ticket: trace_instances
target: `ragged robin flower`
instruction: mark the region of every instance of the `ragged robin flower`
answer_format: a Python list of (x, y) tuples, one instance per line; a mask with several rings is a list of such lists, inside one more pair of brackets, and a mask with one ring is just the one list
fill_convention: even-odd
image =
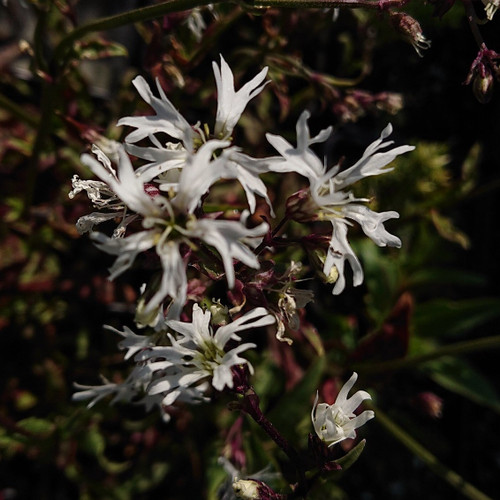
[(384, 229), (384, 222), (390, 219), (400, 217), (396, 211), (389, 211), (378, 213), (371, 210), (366, 205), (370, 200), (366, 198), (357, 198), (348, 189), (353, 184), (366, 177), (383, 174), (392, 170), (386, 166), (399, 155), (415, 149), (411, 146), (401, 146), (389, 149), (393, 142), (384, 140), (393, 132), (390, 124), (382, 132), (380, 138), (367, 147), (360, 160), (346, 170), (340, 170), (339, 164), (329, 169), (310, 147), (312, 144), (325, 142), (331, 134), (331, 127), (323, 130), (315, 137), (311, 137), (307, 121), (310, 115), (308, 111), (303, 111), (297, 123), (297, 146), (294, 147), (282, 137), (270, 134), (266, 136), (269, 142), (282, 156), (281, 162), (272, 162), (271, 169), (277, 172), (295, 172), (307, 178), (309, 182), (309, 193), (303, 191), (296, 199), (290, 213), (299, 213), (299, 222), (306, 222), (309, 211), (309, 220), (330, 221), (333, 230), (327, 254), (323, 266), (323, 274), (331, 277), (333, 268), (337, 269), (338, 276), (333, 291), (334, 295), (341, 293), (345, 286), (344, 267), (346, 259), (353, 270), (353, 280), (354, 286), (360, 285), (364, 278), (362, 266), (347, 240), (347, 232), (353, 221), (358, 223), (366, 235), (380, 247), (390, 246), (401, 247), (401, 240)]
[[(97, 212), (81, 218), (77, 225), (88, 228), (107, 219), (114, 219), (119, 215), (122, 219), (112, 238), (100, 232), (92, 232), (91, 236), (101, 250), (117, 257), (110, 269), (110, 279), (114, 279), (130, 268), (139, 254), (151, 249), (155, 250), (160, 262), (162, 273), (159, 285), (153, 289), (146, 288), (146, 302), (140, 304), (138, 322), (144, 325), (156, 321), (158, 310), (167, 297), (171, 298), (170, 317), (178, 317), (186, 299), (187, 287), (186, 264), (182, 247), (195, 249), (202, 243), (217, 250), (223, 265), (229, 287), (233, 288), (235, 280), (233, 258), (252, 268), (259, 268), (258, 259), (249, 247), (257, 245), (269, 226), (264, 222), (253, 228), (246, 228), (247, 211), (242, 213), (240, 220), (221, 220), (212, 216), (195, 217), (193, 213), (201, 195), (199, 191), (210, 188), (210, 183), (203, 174), (203, 169), (210, 168), (212, 148), (218, 145), (212, 142), (203, 146), (196, 153), (191, 155), (179, 182), (179, 187), (175, 197), (171, 200), (157, 192), (150, 194), (151, 190), (142, 177), (137, 175), (125, 150), (117, 145), (117, 164), (115, 168), (110, 159), (101, 151), (94, 148), (98, 158), (86, 154), (82, 156), (82, 162), (88, 166), (114, 196), (114, 208), (107, 212)], [(130, 223), (141, 220), (142, 229), (127, 235)], [(197, 184), (189, 178), (194, 170)], [(118, 203), (121, 207), (121, 212), (115, 211)]]
[(373, 410), (366, 410), (357, 416), (354, 412), (363, 401), (372, 397), (365, 391), (358, 391), (348, 399), (348, 393), (354, 385), (357, 379), (357, 373), (354, 372), (350, 379), (344, 384), (337, 397), (335, 402), (331, 405), (324, 403), (318, 404), (319, 395), (316, 396), (311, 414), (312, 423), (317, 436), (330, 447), (348, 438), (355, 438), (356, 434), (355, 430), (363, 425), (375, 416)]

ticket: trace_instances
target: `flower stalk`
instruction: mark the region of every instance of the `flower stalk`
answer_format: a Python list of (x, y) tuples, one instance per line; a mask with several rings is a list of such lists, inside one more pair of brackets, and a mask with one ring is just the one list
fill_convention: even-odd
[(166, 2), (137, 9), (107, 17), (101, 18), (76, 28), (65, 36), (55, 48), (53, 60), (59, 67), (63, 66), (68, 52), (75, 41), (82, 38), (87, 34), (99, 31), (104, 31), (134, 23), (151, 20), (162, 16), (169, 13), (183, 11), (210, 4), (220, 3), (223, 0), (171, 0)]
[(279, 447), (288, 457), (291, 463), (295, 468), (298, 480), (295, 489), (294, 494), (299, 497), (304, 496), (308, 489), (308, 485), (304, 470), (298, 453), (280, 433), (272, 423), (263, 413), (259, 405), (259, 398), (253, 388), (249, 388), (243, 395), (243, 400), (241, 403), (240, 409), (249, 415)]
[[(491, 498), (466, 481), (457, 473), (442, 463), (426, 448), (420, 444), (408, 434), (383, 412), (376, 407), (377, 420), (390, 434), (421, 460), (437, 475), (443, 479), (465, 497), (471, 500), (492, 500)], [(370, 404), (371, 408), (375, 405)]]
[(491, 349), (500, 347), (500, 335), (490, 337), (486, 337), (481, 339), (459, 342), (438, 348), (431, 352), (421, 355), (381, 362), (373, 363), (361, 363), (353, 366), (354, 369), (364, 374), (368, 374), (381, 373), (412, 368), (418, 365), (447, 356), (453, 356)]

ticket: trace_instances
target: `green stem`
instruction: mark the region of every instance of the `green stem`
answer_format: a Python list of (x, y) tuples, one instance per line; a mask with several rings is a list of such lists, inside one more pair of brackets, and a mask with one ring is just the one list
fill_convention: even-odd
[(276, 8), (366, 8), (370, 9), (383, 10), (402, 7), (412, 0), (251, 0), (244, 2), (253, 7), (258, 8), (267, 8), (271, 7)]
[(371, 374), (375, 373), (393, 371), (411, 368), (417, 365), (446, 356), (454, 355), (467, 354), (472, 352), (494, 348), (500, 348), (500, 335), (480, 339), (460, 342), (438, 348), (431, 352), (424, 354), (382, 362), (372, 363), (362, 363), (354, 365), (352, 368), (364, 374)]
[(470, 28), (478, 47), (482, 48), (484, 45), (484, 41), (478, 26), (478, 24), (484, 24), (484, 22), (481, 22), (478, 18), (471, 0), (462, 0), (466, 14), (467, 20), (469, 24)]
[(263, 414), (259, 404), (259, 398), (254, 389), (250, 388), (244, 395), (241, 409), (249, 415), (255, 421), (289, 458), (296, 471), (298, 482), (294, 493), (301, 498), (307, 493), (308, 488), (308, 484), (299, 454), (281, 434), (267, 417)]
[(378, 408), (374, 408), (374, 404), (369, 404), (376, 411), (376, 417), (375, 421), (384, 427), (389, 433), (429, 467), (433, 472), (444, 480), (464, 496), (472, 500), (493, 500), (483, 493), (474, 486), (463, 479), (460, 475), (443, 464), (430, 452), (415, 440)]
[(15, 103), (0, 93), (0, 107), (6, 110), (16, 118), (32, 127), (37, 128), (39, 124), (39, 119), (35, 116), (27, 112), (20, 106)]
[(211, 3), (216, 3), (222, 0), (171, 0), (167, 2), (138, 9), (94, 21), (76, 28), (65, 36), (55, 48), (51, 60), (52, 64), (48, 64), (43, 57), (42, 49), (48, 11), (40, 9), (35, 35), (36, 44), (35, 49), (35, 58), (38, 70), (45, 74), (43, 83), (41, 105), (42, 110), (38, 128), (31, 155), (24, 199), (24, 213), (28, 211), (33, 199), (38, 169), (39, 160), (46, 140), (52, 132), (52, 120), (54, 112), (57, 108), (56, 100), (57, 96), (56, 91), (59, 76), (64, 68), (66, 57), (74, 42), (92, 32), (103, 31), (137, 22), (156, 18), (170, 12), (186, 10)]
[(49, 14), (50, 7), (43, 7), (37, 9), (37, 22), (35, 27), (34, 36), (34, 42), (33, 46), (36, 69), (44, 73), (48, 72), (48, 66), (43, 53), (43, 48), (45, 44), (47, 19)]
[(24, 191), (24, 204), (23, 211), (26, 216), (32, 204), (34, 195), (40, 157), (44, 148), (46, 148), (46, 141), (52, 129), (52, 122), (53, 112), (56, 107), (57, 94), (56, 89), (56, 85), (47, 81), (43, 81), (41, 103), (41, 117), (38, 124), (37, 134), (33, 146), (30, 159)]
[(53, 59), (56, 63), (62, 66), (67, 53), (75, 41), (82, 38), (89, 33), (107, 30), (142, 21), (145, 21), (160, 17), (168, 13), (189, 10), (193, 8), (210, 4), (220, 3), (224, 0), (170, 0), (163, 3), (145, 7), (100, 19), (78, 27), (66, 35), (60, 42), (54, 50)]

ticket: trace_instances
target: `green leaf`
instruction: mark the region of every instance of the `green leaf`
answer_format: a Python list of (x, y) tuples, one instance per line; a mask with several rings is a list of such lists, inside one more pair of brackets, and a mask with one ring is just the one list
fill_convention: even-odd
[(318, 356), (324, 356), (325, 352), (322, 340), (316, 328), (311, 324), (307, 324), (301, 328), (301, 332), (307, 339), (315, 350)]
[(305, 415), (309, 415), (311, 408), (311, 401), (318, 388), (325, 368), (326, 362), (325, 357), (319, 357), (312, 365), (298, 384), (290, 391), (280, 398), (273, 410), (269, 413), (268, 417), (280, 431), (291, 432), (303, 418)]
[(411, 288), (432, 285), (455, 285), (467, 287), (473, 286), (478, 287), (484, 286), (488, 283), (486, 277), (466, 270), (457, 269), (428, 268), (418, 270), (407, 279), (407, 286)]
[(363, 439), (353, 448), (345, 455), (339, 459), (335, 460), (334, 462), (341, 466), (342, 470), (337, 472), (342, 473), (349, 469), (358, 459), (363, 451), (366, 444), (366, 439)]
[(15, 405), (17, 410), (21, 411), (25, 411), (34, 407), (37, 403), (37, 399), (35, 395), (28, 391), (24, 390), (20, 391), (15, 400)]
[(425, 365), (424, 369), (435, 382), (448, 390), (458, 394), (476, 403), (487, 407), (500, 414), (500, 399), (493, 386), (488, 380), (463, 359), (447, 357), (437, 361), (430, 362)]
[(461, 231), (455, 227), (451, 219), (451, 218), (442, 215), (436, 210), (430, 210), (430, 218), (433, 224), (440, 235), (445, 239), (454, 243), (459, 244), (462, 248), (467, 249), (470, 247), (470, 243), (469, 239), (466, 234)]
[(332, 476), (328, 475), (320, 478), (314, 484), (307, 497), (313, 499), (330, 500), (349, 500), (350, 497), (340, 488), (337, 484), (330, 480)]
[(110, 460), (102, 454), (98, 456), (98, 462), (102, 469), (111, 474), (118, 474), (123, 472), (130, 468), (130, 462), (114, 462)]
[(206, 476), (207, 486), (207, 500), (219, 500), (220, 496), (219, 494), (219, 490), (224, 483), (229, 477), (225, 471), (222, 465), (218, 463), (217, 458), (217, 452), (214, 448), (212, 458), (209, 463)]
[(54, 423), (48, 420), (43, 419), (34, 417), (29, 417), (22, 420), (17, 423), (19, 427), (28, 432), (35, 435), (47, 435), (53, 432), (55, 428)]
[(115, 42), (108, 41), (102, 38), (97, 38), (92, 40), (76, 42), (74, 46), (75, 56), (78, 60), (96, 60), (111, 57), (126, 57), (128, 54), (127, 49), (122, 45)]
[(453, 301), (446, 299), (437, 299), (417, 306), (415, 311), (414, 318), (415, 331), (417, 335), (427, 337), (444, 337), (444, 338), (461, 335), (485, 323), (490, 320), (500, 317), (500, 299), (496, 298), (481, 298), (477, 299), (470, 299), (458, 301)]
[(105, 442), (104, 438), (97, 429), (92, 428), (83, 434), (80, 442), (82, 450), (91, 455), (99, 457), (103, 455), (105, 448)]

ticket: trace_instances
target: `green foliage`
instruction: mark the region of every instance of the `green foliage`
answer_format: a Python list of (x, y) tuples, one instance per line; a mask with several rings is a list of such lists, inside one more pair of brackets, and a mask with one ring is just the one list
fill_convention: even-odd
[[(497, 261), (498, 177), (498, 95), (489, 111), (476, 108), (468, 89), (460, 93), (470, 62), (465, 60), (463, 14), (458, 1), (440, 22), (423, 2), (410, 2), (410, 11), (437, 40), (421, 61), (410, 46), (401, 44), (383, 12), (341, 9), (338, 21), (318, 10), (245, 9), (225, 2), (201, 13), (208, 27), (200, 41), (187, 27), (185, 14), (124, 23), (141, 41), (133, 47), (116, 42), (109, 30), (70, 39), (86, 2), (25, 1), (29, 9), (12, 0), (1, 6), (0, 143), (1, 202), (0, 251), (0, 333), (3, 341), (0, 386), (0, 453), (6, 481), (1, 488), (13, 487), (21, 498), (139, 499), (152, 498), (217, 498), (228, 476), (216, 459), (236, 448), (245, 456), (244, 474), (251, 475), (267, 466), (286, 478), (269, 483), (282, 493), (295, 476), (279, 447), (250, 419), (243, 420), (239, 445), (231, 441), (229, 430), (240, 415), (227, 393), (216, 397), (213, 405), (179, 406), (168, 425), (139, 407), (111, 406), (104, 400), (88, 411), (71, 400), (73, 382), (97, 384), (101, 373), (114, 382), (124, 381), (129, 371), (111, 333), (102, 331), (102, 324), (132, 324), (134, 307), (144, 276), (139, 270), (130, 283), (107, 281), (108, 260), (75, 231), (74, 222), (89, 209), (84, 197), (68, 200), (71, 176), (89, 177), (78, 156), (102, 136), (119, 139), (125, 132), (114, 125), (119, 117), (144, 112), (129, 84), (135, 74), (158, 78), (174, 105), (202, 123), (212, 124), (215, 101), (210, 62), (222, 53), (234, 69), (237, 82), (267, 64), (271, 82), (240, 122), (239, 143), (260, 158), (273, 154), (264, 133), (279, 133), (293, 141), (296, 118), (305, 107), (313, 111), (316, 131), (333, 123), (337, 131), (327, 147), (328, 165), (346, 153), (346, 167), (390, 120), (394, 122), (398, 141), (416, 145), (415, 151), (394, 161), (392, 173), (363, 180), (358, 195), (369, 195), (373, 211), (397, 210), (401, 217), (386, 226), (403, 240), (402, 250), (379, 248), (354, 231), (352, 244), (364, 267), (364, 285), (333, 298), (330, 285), (316, 284), (316, 264), (301, 243), (308, 230), (297, 222), (286, 225), (283, 255), (273, 265), (283, 269), (292, 260), (306, 262), (301, 288), (314, 288), (315, 302), (307, 306), (299, 332), (285, 332), (295, 340), (292, 346), (259, 337), (259, 351), (248, 356), (256, 370), (252, 382), (265, 414), (302, 456), (306, 456), (312, 402), (317, 389), (333, 396), (335, 387), (356, 368), (366, 388), (389, 417), (381, 416), (383, 439), (376, 456), (377, 466), (393, 454), (415, 474), (415, 465), (386, 435), (392, 435), (423, 461), (428, 460), (411, 436), (432, 437), (432, 453), (493, 496), (496, 486), (485, 471), (473, 472), (468, 455), (469, 437), (455, 430), (471, 411), (488, 437), (484, 453), (498, 450), (497, 420), (500, 409), (495, 353), (478, 357), (467, 350), (451, 356), (442, 350), (460, 341), (478, 342), (498, 331), (500, 310)], [(395, 472), (388, 467), (376, 478), (361, 441), (334, 460), (343, 470), (323, 475), (310, 492), (311, 499), (361, 498), (376, 491), (388, 499)], [(305, 185), (291, 174), (284, 182), (271, 174), (263, 178), (272, 189), (275, 206)], [(444, 401), (443, 419), (434, 420), (414, 402), (421, 391), (431, 391)], [(231, 182), (221, 182), (208, 211), (233, 211), (235, 204), (223, 203), (229, 192), (244, 203)], [(37, 26), (20, 56), (14, 26), (24, 26), (24, 15)], [(205, 278), (219, 281), (224, 268), (213, 258), (211, 267), (201, 263)], [(405, 497), (428, 495), (436, 486), (433, 478)], [(459, 477), (445, 473), (445, 480), (461, 492)], [(366, 429), (367, 451), (379, 430)], [(110, 78), (95, 92), (105, 66)], [(324, 232), (327, 224), (318, 223), (314, 230)], [(444, 72), (452, 73), (453, 83), (445, 79)], [(435, 91), (440, 106), (431, 103)], [(405, 432), (394, 422), (405, 423)]]

